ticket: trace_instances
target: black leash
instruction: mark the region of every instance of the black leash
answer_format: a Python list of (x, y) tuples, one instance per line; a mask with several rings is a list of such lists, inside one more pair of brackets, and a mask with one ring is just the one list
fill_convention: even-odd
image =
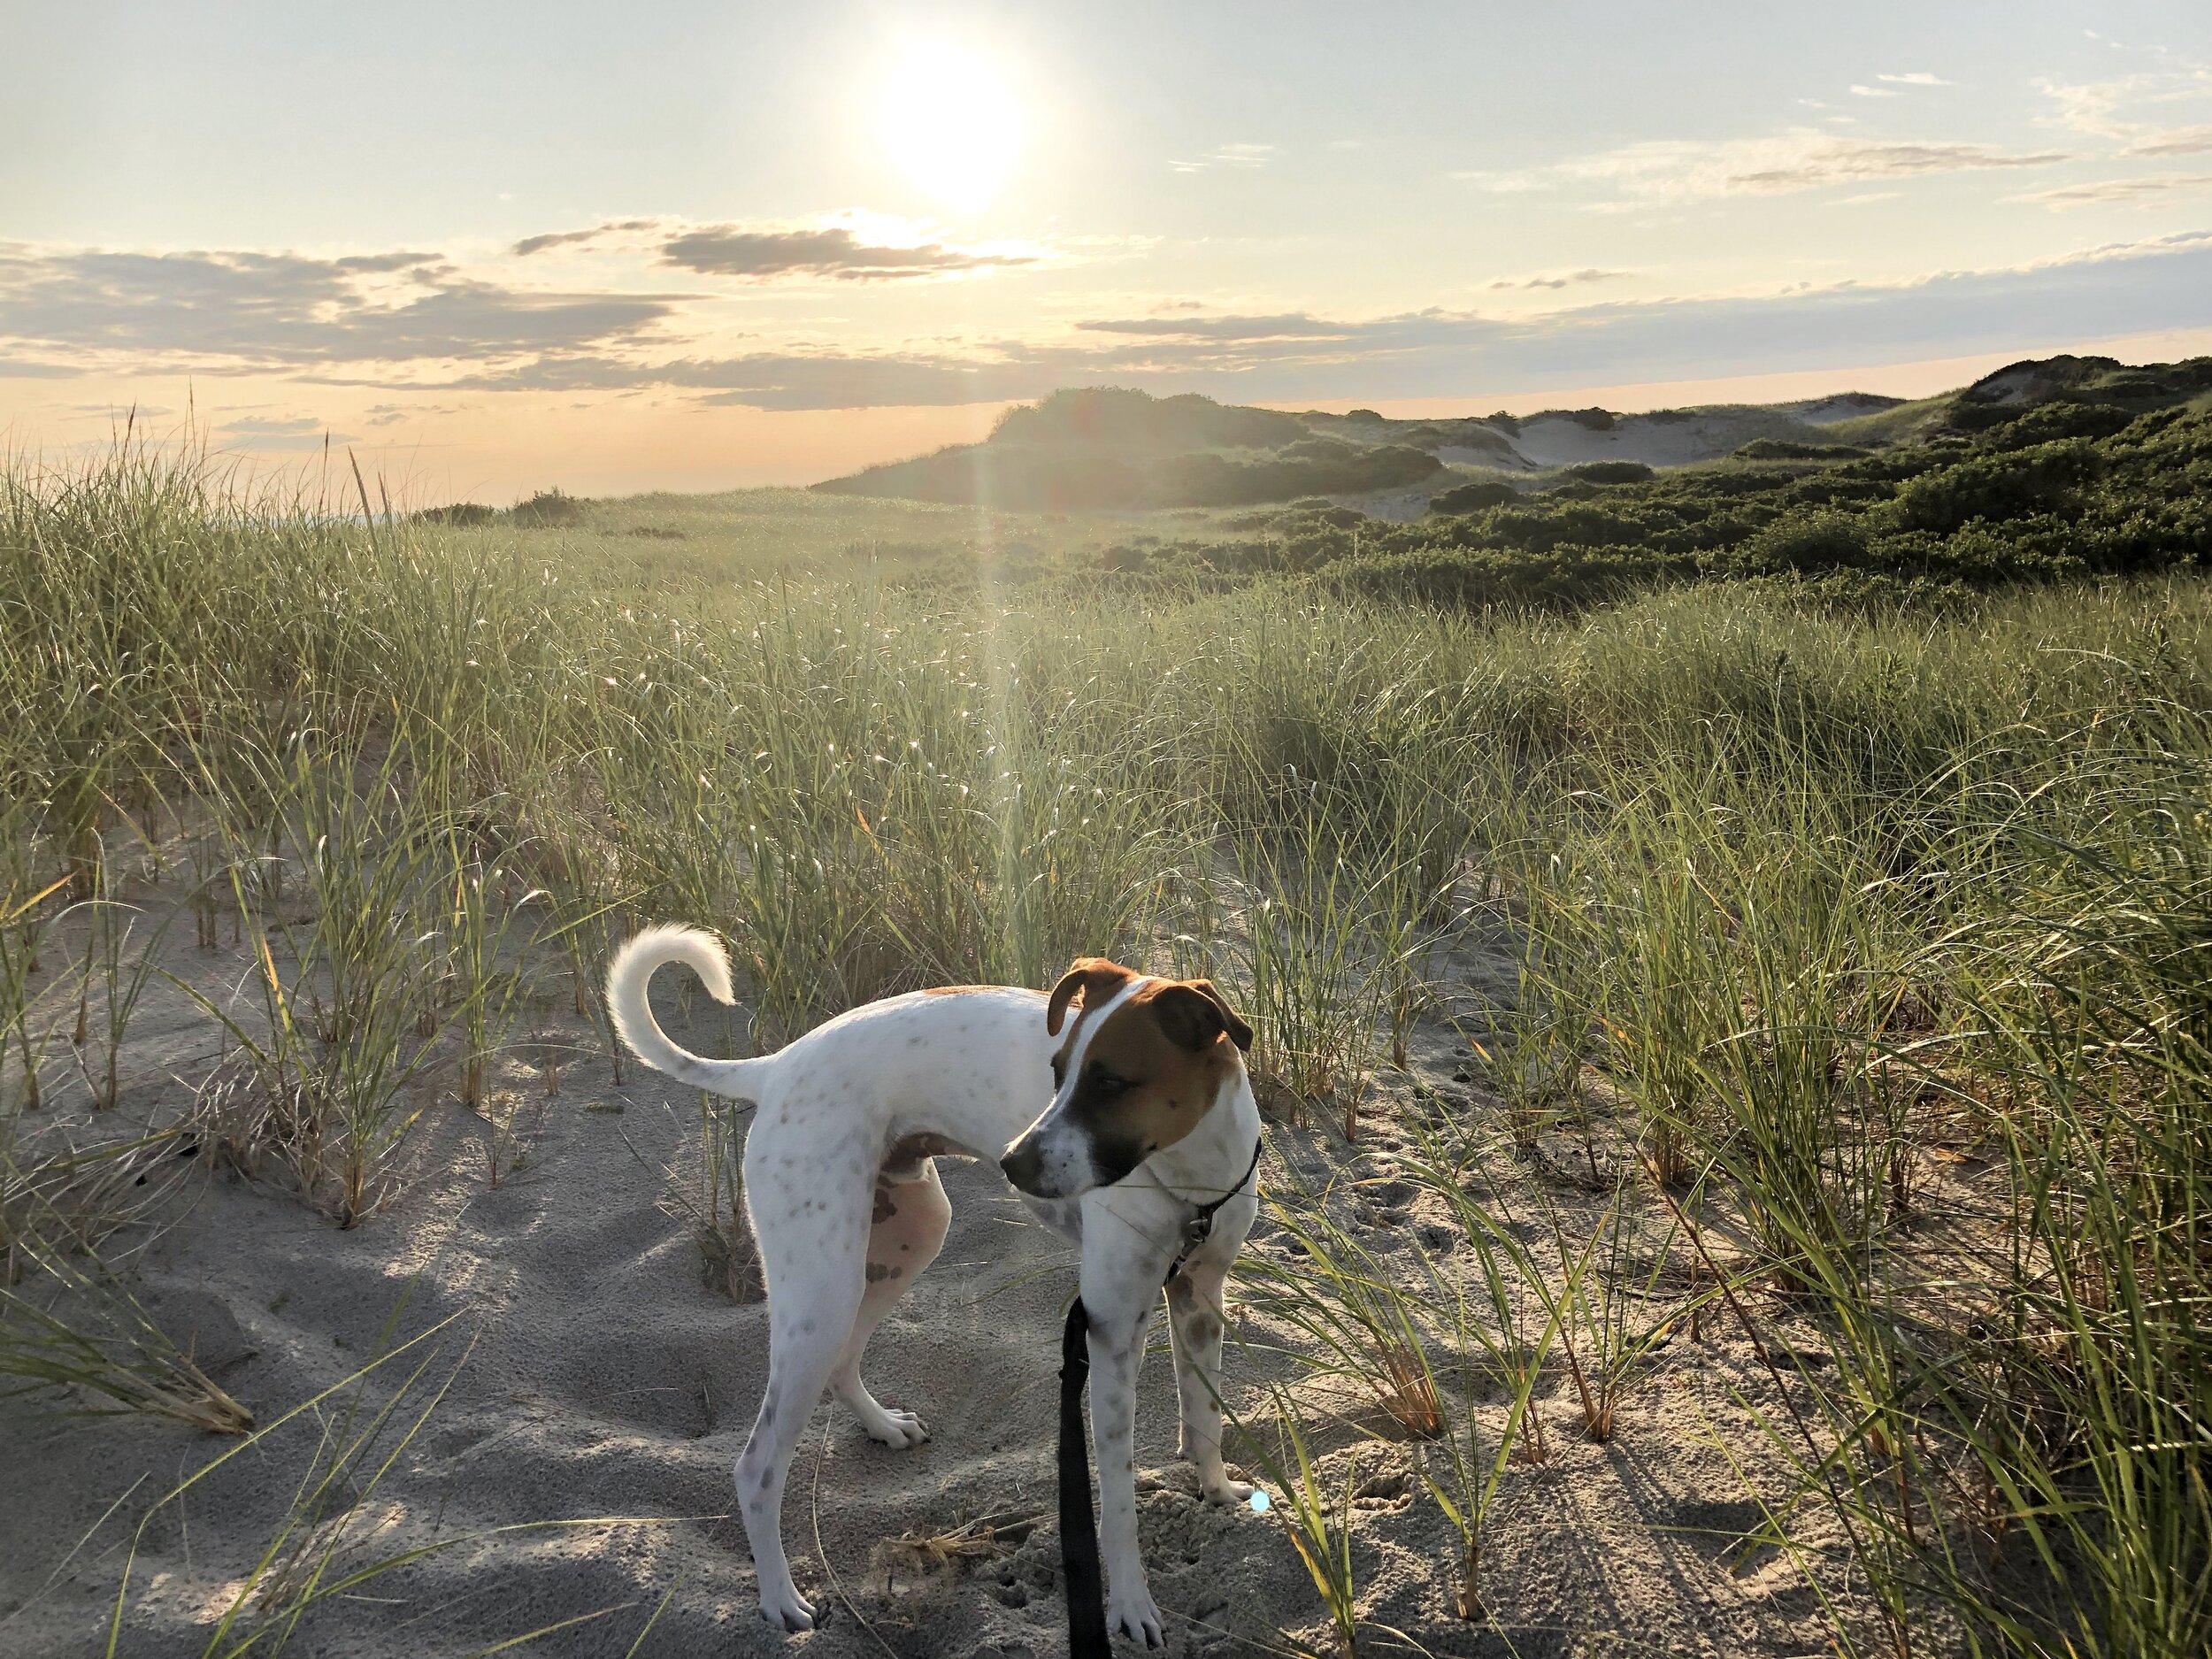
[(1083, 1434), (1082, 1399), (1089, 1371), (1087, 1312), (1079, 1294), (1071, 1304), (1064, 1329), (1058, 1452), (1058, 1503), (1062, 1555), (1069, 1622), (1070, 1659), (1107, 1659), (1111, 1648), (1105, 1622), (1102, 1571), (1093, 1503), (1089, 1455)]
[[(1102, 1578), (1093, 1502), (1090, 1461), (1084, 1433), (1082, 1400), (1089, 1372), (1087, 1314), (1079, 1294), (1070, 1305), (1064, 1330), (1057, 1464), (1059, 1522), (1069, 1624), (1071, 1659), (1107, 1659), (1111, 1650), (1105, 1619)], [(1179, 1273), (1192, 1254), (1210, 1238), (1215, 1214), (1254, 1178), (1263, 1145), (1256, 1141), (1252, 1159), (1238, 1182), (1215, 1200), (1198, 1208), (1184, 1227), (1182, 1246), (1163, 1280), (1163, 1289)]]

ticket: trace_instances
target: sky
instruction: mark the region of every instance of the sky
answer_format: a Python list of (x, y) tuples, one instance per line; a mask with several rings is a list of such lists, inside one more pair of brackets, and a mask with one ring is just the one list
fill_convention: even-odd
[(2200, 0), (1861, 0), (1833, 7), (1650, 0), (986, 4), (452, 0), (344, 8), (282, 4), (0, 0), (0, 443), (50, 460), (107, 440), (119, 420), (200, 439), (265, 471), (352, 454), (409, 500), (508, 502), (541, 487), (596, 495), (803, 482), (984, 434), (1004, 406), (1070, 385), (1122, 385), (1276, 406), (1422, 414), (1943, 390), (2016, 357), (2085, 348), (2137, 360), (2212, 351), (2212, 6)]

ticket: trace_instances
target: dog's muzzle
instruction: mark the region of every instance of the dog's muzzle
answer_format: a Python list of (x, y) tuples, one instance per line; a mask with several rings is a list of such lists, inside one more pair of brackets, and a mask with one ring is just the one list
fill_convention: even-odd
[(1065, 1125), (1041, 1120), (1010, 1145), (1001, 1160), (1001, 1168), (1018, 1190), (1041, 1201), (1073, 1199), (1103, 1182), (1095, 1149), (1088, 1137)]
[(1001, 1168), (1011, 1184), (1018, 1190), (1040, 1198), (1057, 1198), (1058, 1193), (1044, 1190), (1042, 1154), (1033, 1141), (1026, 1140), (1017, 1142), (1000, 1160)]

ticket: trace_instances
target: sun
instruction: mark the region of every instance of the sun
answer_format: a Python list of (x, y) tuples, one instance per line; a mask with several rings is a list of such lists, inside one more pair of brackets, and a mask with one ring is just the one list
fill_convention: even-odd
[(910, 48), (895, 67), (886, 88), (879, 127), (887, 150), (916, 185), (954, 210), (970, 213), (985, 206), (999, 190), (1019, 153), (1022, 134), (1021, 114), (1004, 81), (987, 60), (949, 43), (926, 43)]

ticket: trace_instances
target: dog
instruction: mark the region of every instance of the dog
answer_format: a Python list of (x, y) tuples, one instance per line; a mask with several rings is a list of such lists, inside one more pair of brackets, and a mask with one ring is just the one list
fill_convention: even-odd
[(1133, 1451), (1135, 1389), (1154, 1309), (1165, 1282), (1180, 1408), (1181, 1448), (1210, 1502), (1240, 1504), (1253, 1488), (1231, 1478), (1222, 1459), (1219, 1379), (1226, 1271), (1256, 1219), (1260, 1117), (1242, 1059), (1253, 1033), (1210, 981), (1149, 977), (1102, 958), (1079, 958), (1048, 994), (1010, 987), (952, 987), (890, 997), (833, 1018), (768, 1057), (708, 1060), (677, 1047), (655, 1021), (647, 993), (657, 968), (684, 964), (721, 1003), (733, 1000), (726, 956), (713, 936), (694, 928), (661, 925), (622, 944), (608, 971), (608, 1003), (618, 1034), (641, 1061), (685, 1084), (757, 1103), (742, 1157), (747, 1208), (765, 1278), (771, 1338), (767, 1388), (733, 1476), (757, 1571), (762, 1617), (788, 1633), (812, 1629), (816, 1611), (794, 1584), (780, 1535), (780, 1514), (789, 1463), (826, 1383), (879, 1443), (904, 1449), (929, 1438), (916, 1414), (880, 1404), (861, 1377), (861, 1359), (871, 1333), (942, 1247), (951, 1212), (933, 1160), (946, 1155), (995, 1160), (1037, 1217), (1079, 1247), (1079, 1293), (1088, 1316), (1092, 1432), (1100, 1482), (1100, 1548), (1108, 1578), (1108, 1628), (1155, 1647), (1165, 1641), (1161, 1616), (1147, 1586), (1137, 1536)]

